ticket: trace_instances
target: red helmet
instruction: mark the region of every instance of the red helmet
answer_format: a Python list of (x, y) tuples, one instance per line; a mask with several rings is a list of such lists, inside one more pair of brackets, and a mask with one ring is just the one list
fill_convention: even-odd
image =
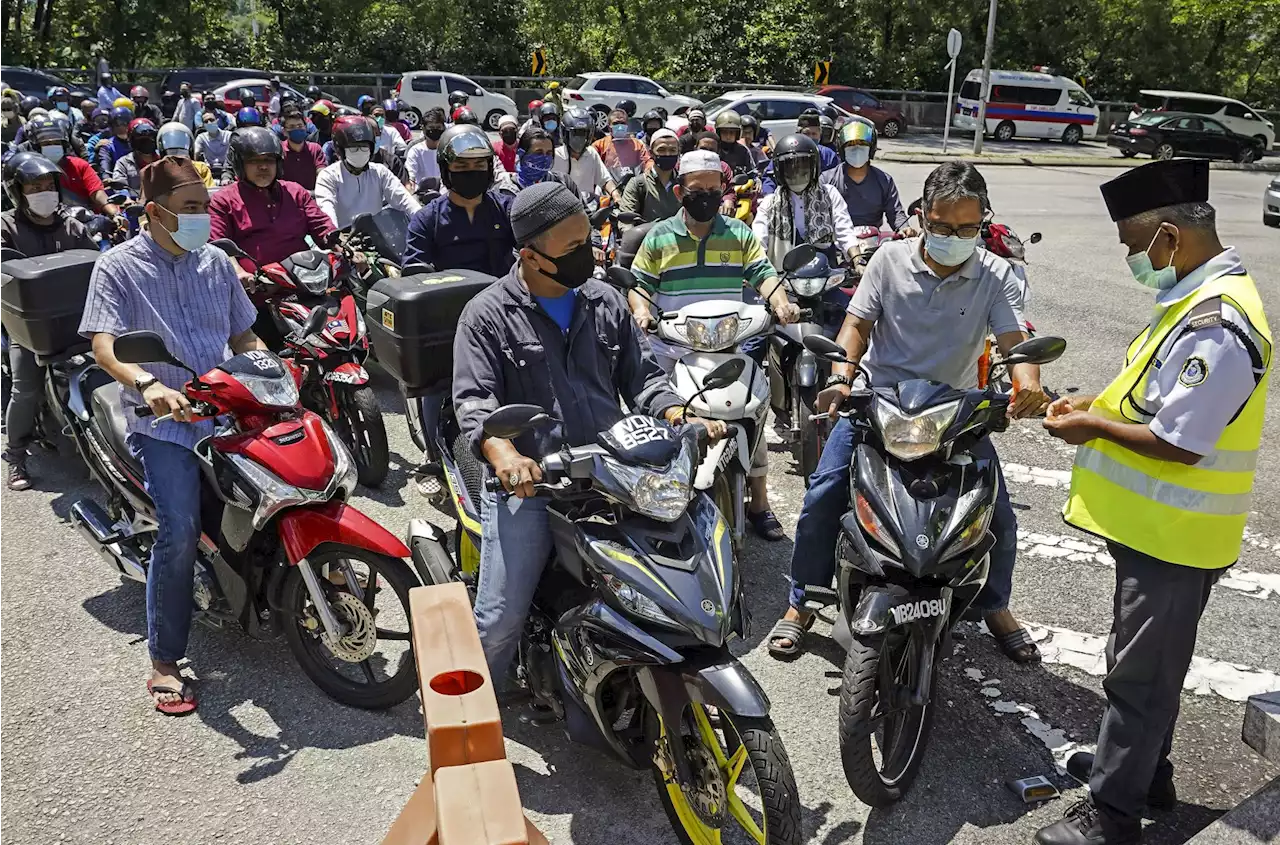
[(150, 93), (148, 89), (141, 85), (135, 85), (130, 90), (130, 98), (136, 101), (140, 99), (140, 98), (149, 99)]
[(528, 105), (528, 110), (531, 115), (538, 110), (537, 109), (543, 105), (543, 100), (539, 99), (535, 99), (530, 101)]
[(350, 146), (361, 144), (368, 144), (372, 148), (376, 140), (370, 120), (362, 115), (349, 115), (338, 119), (333, 125), (332, 140), (335, 148), (341, 151)]

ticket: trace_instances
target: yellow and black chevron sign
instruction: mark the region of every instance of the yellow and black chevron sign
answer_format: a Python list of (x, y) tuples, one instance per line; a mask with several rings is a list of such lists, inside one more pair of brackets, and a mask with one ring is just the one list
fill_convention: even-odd
[(533, 51), (531, 61), (531, 69), (532, 75), (539, 76), (543, 76), (547, 75), (547, 63), (544, 49), (538, 48)]
[(818, 86), (824, 86), (830, 84), (830, 72), (831, 60), (817, 61), (814, 68), (814, 84)]

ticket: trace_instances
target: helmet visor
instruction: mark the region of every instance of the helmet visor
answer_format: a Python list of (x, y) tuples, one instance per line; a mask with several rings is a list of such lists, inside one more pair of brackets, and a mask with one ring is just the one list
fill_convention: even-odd
[(851, 120), (840, 129), (840, 146), (842, 147), (850, 143), (859, 142), (869, 145), (873, 142), (875, 135), (874, 128), (858, 120)]
[(782, 159), (780, 163), (779, 169), (782, 180), (789, 190), (794, 193), (801, 193), (808, 190), (813, 179), (814, 163), (814, 156), (807, 154), (789, 156)]
[(460, 134), (449, 140), (446, 158), (451, 161), (463, 158), (478, 158), (489, 157), (493, 156), (493, 151), (486, 137), (478, 132), (469, 131)]

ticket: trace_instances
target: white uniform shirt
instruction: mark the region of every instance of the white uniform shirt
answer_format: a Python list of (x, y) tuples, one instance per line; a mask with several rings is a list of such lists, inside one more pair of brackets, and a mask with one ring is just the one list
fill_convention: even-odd
[(421, 208), (420, 203), (404, 187), (389, 169), (376, 162), (371, 163), (358, 175), (347, 170), (342, 161), (337, 161), (319, 172), (313, 193), (318, 205), (340, 229), (349, 226), (355, 217), (363, 213), (375, 213), (385, 207), (397, 208), (411, 216)]
[(377, 148), (381, 149), (385, 149), (392, 153), (402, 153), (407, 148), (407, 144), (403, 139), (398, 132), (393, 129), (383, 129), (377, 139)]
[[(1148, 427), (1157, 437), (1177, 447), (1202, 456), (1212, 453), (1223, 430), (1247, 400), (1256, 385), (1255, 374), (1248, 350), (1235, 333), (1220, 324), (1182, 333), (1190, 316), (1186, 316), (1161, 345), (1146, 376), (1147, 382), (1143, 390), (1144, 411), (1152, 414)], [(1190, 295), (1203, 284), (1229, 273), (1243, 273), (1244, 269), (1236, 249), (1229, 247), (1182, 279), (1171, 289), (1159, 293), (1152, 321), (1153, 325), (1172, 305)], [(1253, 336), (1247, 319), (1225, 301), (1222, 308), (1222, 319), (1238, 327), (1248, 336)], [(1263, 352), (1262, 346), (1255, 337), (1259, 352)]]
[(432, 178), (439, 180), (440, 174), (437, 159), (437, 148), (428, 147), (424, 141), (410, 147), (406, 156), (406, 168), (411, 180), (416, 184), (420, 185), (424, 180)]
[[(774, 203), (785, 193), (791, 196), (793, 218), (795, 226), (795, 246), (805, 242), (806, 228), (803, 199), (801, 195), (779, 189), (761, 199), (751, 228), (768, 254), (769, 247), (768, 219)], [(831, 203), (835, 242), (843, 257), (847, 257), (850, 250), (856, 246), (857, 242), (846, 202), (837, 188), (833, 185), (824, 182), (819, 185), (824, 189)]]
[(596, 150), (590, 144), (584, 149), (580, 157), (571, 162), (567, 145), (555, 146), (552, 170), (563, 174), (567, 174), (581, 193), (592, 194), (603, 193), (606, 184), (611, 180), (609, 172)]

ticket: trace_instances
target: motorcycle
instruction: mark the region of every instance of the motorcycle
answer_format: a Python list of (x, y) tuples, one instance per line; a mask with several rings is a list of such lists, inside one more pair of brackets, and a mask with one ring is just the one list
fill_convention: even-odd
[[(934, 713), (937, 663), (951, 652), (953, 628), (985, 584), (994, 536), (989, 530), (999, 485), (996, 462), (971, 454), (982, 437), (1007, 429), (1009, 396), (991, 387), (963, 390), (927, 380), (907, 380), (891, 388), (854, 388), (840, 415), (853, 422), (855, 449), (849, 472), (852, 509), (843, 516), (836, 548), (837, 590), (825, 585), (807, 586), (805, 595), (816, 603), (839, 606), (832, 636), (847, 651), (840, 696), (839, 739), (843, 769), (854, 794), (867, 805), (880, 808), (902, 798), (919, 771)], [(1019, 343), (999, 366), (1052, 363), (1065, 352), (1065, 340), (1044, 336)], [(849, 363), (842, 348), (834, 341), (817, 334), (804, 339), (807, 350), (832, 362)]]
[[(619, 224), (632, 226), (644, 223), (643, 218), (631, 212), (622, 211), (619, 206), (606, 197), (592, 198), (585, 204), (593, 234), (593, 245), (600, 250), (599, 266), (606, 268), (618, 262), (618, 255), (623, 233)], [(624, 190), (626, 185), (636, 174), (629, 168), (624, 168), (617, 188), (620, 193)]]
[[(409, 590), (418, 584), (403, 543), (346, 501), (356, 485), (356, 464), (339, 438), (318, 415), (301, 407), (291, 364), (266, 351), (251, 351), (236, 355), (201, 376), (171, 354), (155, 332), (130, 332), (115, 338), (114, 353), (124, 363), (165, 362), (193, 374), (183, 388), (197, 418), (223, 418), (216, 433), (200, 441), (195, 450), (203, 470), (205, 493), (193, 588), (196, 619), (216, 629), (236, 622), (252, 637), (265, 638), (281, 627), (294, 658), (319, 689), (343, 704), (370, 709), (387, 709), (412, 696), (418, 686), (409, 630)], [(116, 573), (145, 584), (147, 559), (157, 534), (156, 508), (146, 492), (142, 467), (126, 446), (125, 414), (118, 385), (86, 355), (68, 355), (49, 367), (49, 391), (91, 473), (108, 493), (106, 509), (89, 497), (71, 506), (71, 522)], [(327, 315), (318, 307), (304, 328), (309, 333), (320, 329)], [(150, 408), (136, 408), (139, 417), (150, 416)]]
[[(381, 409), (364, 366), (370, 347), (363, 314), (356, 305), (352, 283), (344, 268), (344, 261), (336, 254), (319, 250), (302, 250), (277, 263), (260, 265), (229, 239), (219, 239), (212, 243), (232, 257), (253, 263), (258, 284), (263, 288), (266, 304), (283, 339), (287, 356), (291, 358), (300, 377), (299, 386), (303, 406), (323, 416), (336, 431), (355, 458), (359, 482), (367, 486), (378, 486), (385, 480), (389, 465), (389, 446)], [(316, 308), (322, 308), (327, 318), (317, 331), (306, 333), (300, 331)]]
[[(1007, 225), (988, 221), (982, 225), (982, 241), (984, 248), (1007, 259), (1012, 266), (1021, 288), (1024, 312), (1029, 307), (1030, 291), (1026, 275), (1027, 260), (1024, 241)], [(1000, 353), (994, 342), (994, 337), (988, 337), (984, 353), (979, 359), (979, 387), (987, 385), (992, 368), (999, 360)], [(1028, 239), (1029, 244), (1038, 244), (1042, 239), (1041, 232), (1034, 232)], [(1034, 338), (1036, 332), (1033, 324), (1027, 319), (1025, 326), (1027, 333)], [(1007, 391), (1012, 386), (1007, 381), (998, 386)]]
[(753, 221), (757, 210), (760, 191), (760, 179), (758, 173), (753, 171), (748, 173), (741, 173), (735, 176), (732, 183), (735, 195), (735, 208), (734, 217), (750, 226)]
[[(798, 845), (803, 839), (795, 778), (779, 735), (769, 716), (770, 702), (757, 681), (729, 652), (727, 641), (746, 632), (748, 620), (726, 523), (710, 500), (691, 486), (703, 426), (674, 428), (652, 417), (628, 416), (600, 435), (596, 444), (567, 448), (543, 458), (537, 495), (548, 497), (555, 552), (538, 588), (518, 650), (517, 677), (548, 721), (563, 721), (569, 738), (607, 752), (629, 767), (651, 771), (660, 801), (680, 842), (691, 845), (721, 841), (721, 835), (734, 833), (768, 845)], [(460, 578), (439, 531), (422, 519), (411, 522), (409, 544), (416, 559), (439, 584)], [(487, 436), (513, 438), (551, 420), (542, 408), (510, 404), (494, 411), (483, 426)], [(732, 358), (706, 376), (706, 389), (723, 389), (735, 381), (742, 364)], [(499, 492), (501, 484), (490, 477), (487, 488)]]

